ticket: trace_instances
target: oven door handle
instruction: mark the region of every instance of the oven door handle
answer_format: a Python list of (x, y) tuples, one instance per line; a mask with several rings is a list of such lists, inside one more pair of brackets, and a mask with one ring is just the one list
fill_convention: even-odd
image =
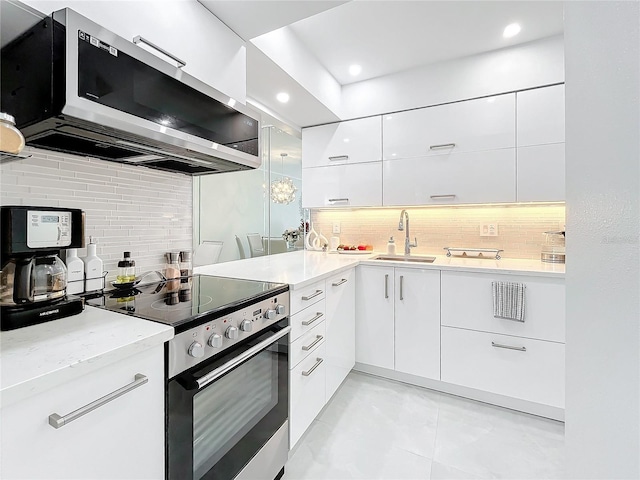
[(287, 326), (275, 334), (247, 350), (235, 358), (207, 374), (196, 380), (199, 389), (204, 387), (213, 382), (250, 358), (264, 350), (276, 341), (288, 334), (291, 330), (291, 326)]

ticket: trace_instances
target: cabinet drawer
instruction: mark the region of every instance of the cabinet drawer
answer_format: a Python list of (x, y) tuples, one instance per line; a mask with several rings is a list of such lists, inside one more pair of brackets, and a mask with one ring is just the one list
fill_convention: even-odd
[(383, 205), (410, 205), (513, 202), (516, 200), (516, 167), (515, 148), (498, 150), (433, 156), (395, 160), (384, 160), (383, 165)]
[[(560, 342), (565, 342), (565, 294), (564, 279), (510, 275), (481, 274), (443, 271), (441, 278), (441, 321), (442, 325), (523, 337)], [(525, 297), (525, 321), (523, 322), (493, 317), (492, 281), (518, 282), (526, 284)]]
[(523, 147), (517, 149), (517, 202), (548, 201), (565, 201), (565, 143), (560, 143)]
[(323, 343), (310, 352), (311, 354), (290, 371), (290, 413), (289, 417), (290, 439), (290, 448), (293, 448), (303, 434), (325, 405), (325, 380), (326, 376), (324, 360), (325, 356), (325, 347)]
[(565, 384), (565, 345), (558, 343), (513, 337), (448, 327), (442, 327), (441, 337), (442, 345), (441, 377), (442, 381), (556, 407), (564, 408)]
[(325, 299), (323, 299), (295, 314), (290, 317), (291, 332), (290, 335), (291, 340), (294, 341), (302, 335), (307, 332), (326, 319)]
[(307, 307), (315, 304), (325, 298), (325, 283), (324, 280), (298, 290), (290, 290), (290, 311), (292, 315), (294, 315)]
[(383, 117), (383, 160), (417, 157), (447, 153), (470, 152), (515, 147), (515, 94), (502, 95), (407, 111)]
[(292, 342), (290, 346), (289, 363), (290, 369), (295, 367), (301, 361), (309, 355), (312, 350), (317, 346), (325, 341), (326, 332), (325, 331), (325, 322), (322, 321), (296, 340)]
[(382, 156), (382, 137), (381, 116), (366, 118), (302, 129), (303, 167), (309, 167), (380, 161)]
[(307, 168), (302, 168), (302, 179), (304, 187), (302, 202), (304, 208), (322, 207), (369, 206), (380, 206), (382, 201), (382, 167), (381, 162), (374, 162)]

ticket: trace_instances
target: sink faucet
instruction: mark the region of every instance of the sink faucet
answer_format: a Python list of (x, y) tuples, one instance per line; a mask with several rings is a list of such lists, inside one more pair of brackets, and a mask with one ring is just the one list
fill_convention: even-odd
[(403, 215), (406, 219), (406, 224), (405, 245), (405, 250), (404, 255), (410, 255), (411, 251), (411, 247), (417, 247), (417, 237), (415, 238), (415, 242), (413, 243), (410, 242), (409, 218), (408, 212), (404, 208), (400, 215), (400, 219), (398, 227), (398, 230), (401, 231), (405, 230), (404, 228)]

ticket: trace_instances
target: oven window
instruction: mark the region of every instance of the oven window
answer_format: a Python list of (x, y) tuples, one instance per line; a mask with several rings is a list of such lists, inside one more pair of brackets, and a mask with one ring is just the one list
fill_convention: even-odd
[(278, 354), (276, 346), (257, 355), (205, 389), (195, 395), (193, 401), (193, 479), (200, 479), (216, 464), (278, 404)]

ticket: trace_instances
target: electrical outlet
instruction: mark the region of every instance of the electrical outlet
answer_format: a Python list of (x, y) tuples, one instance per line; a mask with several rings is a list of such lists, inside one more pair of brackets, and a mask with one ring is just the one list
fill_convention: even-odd
[(498, 228), (497, 223), (484, 223), (480, 225), (480, 236), (488, 236), (493, 237), (498, 236)]
[(340, 222), (334, 222), (333, 225), (332, 232), (333, 234), (337, 234), (341, 233), (341, 227)]

